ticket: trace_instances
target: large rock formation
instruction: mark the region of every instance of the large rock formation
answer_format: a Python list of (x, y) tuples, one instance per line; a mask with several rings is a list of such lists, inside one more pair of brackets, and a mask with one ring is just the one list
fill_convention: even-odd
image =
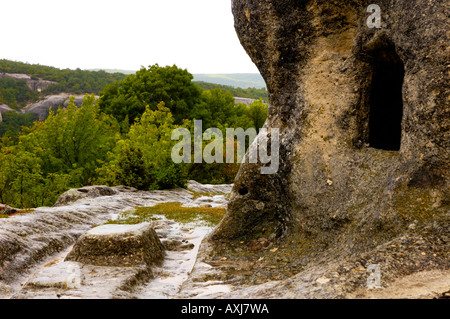
[(46, 119), (49, 113), (50, 108), (55, 111), (60, 107), (67, 107), (69, 103), (71, 97), (74, 96), (74, 102), (79, 108), (82, 104), (83, 100), (85, 96), (83, 95), (71, 95), (66, 93), (62, 93), (57, 95), (50, 95), (45, 97), (45, 99), (27, 106), (21, 110), (25, 113), (33, 113), (37, 115), (40, 121), (42, 121)]
[(79, 238), (72, 250), (65, 259), (67, 261), (73, 261), (100, 266), (115, 266), (130, 267), (140, 265), (150, 266), (154, 264), (159, 264), (164, 258), (164, 248), (155, 231), (148, 222), (135, 225), (105, 225), (93, 228)]
[(311, 251), (318, 257), (354, 256), (371, 250), (405, 233), (420, 234), (436, 242), (437, 249), (448, 253), (449, 225), (449, 72), (449, 53), (448, 2), (443, 0), (428, 2), (414, 0), (396, 1), (376, 0), (381, 9), (381, 28), (369, 28), (367, 7), (375, 1), (351, 0), (293, 0), (279, 1), (233, 0), (232, 5), (237, 33), (243, 46), (266, 80), (270, 96), (269, 117), (264, 127), (280, 129), (280, 169), (274, 175), (261, 175), (259, 164), (243, 164), (237, 176), (226, 216), (214, 234), (212, 242), (254, 240), (262, 237), (294, 244), (290, 251), (305, 255)]
[[(60, 94), (47, 96), (43, 99), (35, 103), (30, 104), (23, 108), (22, 111), (24, 113), (32, 113), (38, 116), (39, 121), (44, 121), (48, 116), (50, 108), (51, 109), (56, 112), (56, 110), (60, 107), (64, 108), (68, 106), (71, 97), (74, 96), (74, 104), (79, 107), (81, 106), (85, 95), (73, 95), (65, 93)], [(2, 122), (1, 112), (5, 112), (16, 111), (7, 105), (2, 104), (0, 107), (0, 122)]]

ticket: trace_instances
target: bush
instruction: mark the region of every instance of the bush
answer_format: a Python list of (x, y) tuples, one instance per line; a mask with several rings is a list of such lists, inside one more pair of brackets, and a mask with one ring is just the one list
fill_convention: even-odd
[(59, 109), (56, 113), (50, 112), (50, 116), (43, 122), (35, 122), (33, 126), (24, 130), (13, 144), (8, 140), (4, 140), (4, 144), (0, 149), (0, 201), (6, 204), (20, 208), (27, 208), (48, 205), (52, 205), (60, 194), (70, 188), (88, 185), (95, 179), (96, 170), (105, 159), (109, 151), (113, 149), (118, 138), (118, 123), (110, 117), (100, 113), (94, 96), (86, 96), (79, 110), (71, 100), (67, 109)]
[(174, 164), (171, 158), (171, 153), (174, 143), (171, 139), (172, 131), (178, 127), (173, 124), (174, 121), (171, 113), (162, 101), (157, 107), (157, 110), (154, 111), (147, 107), (141, 118), (132, 125), (128, 134), (123, 139), (118, 142), (116, 147), (113, 152), (110, 152), (108, 160), (103, 166), (96, 171), (99, 175), (98, 183), (110, 185), (124, 185), (143, 190), (156, 189), (165, 189), (179, 187), (184, 187), (187, 181), (186, 165), (182, 164)]
[(181, 69), (176, 66), (171, 66), (161, 67), (157, 64), (146, 69), (145, 66), (139, 71), (126, 77), (122, 81), (107, 85), (100, 94), (101, 98), (99, 103), (102, 111), (113, 116), (121, 123), (128, 117), (130, 125), (134, 123), (135, 119), (139, 119), (148, 106), (152, 110), (156, 110), (159, 103), (164, 102), (166, 107), (170, 110), (174, 118), (176, 124), (182, 125), (184, 119), (191, 119), (193, 114), (204, 106), (201, 100), (201, 89), (192, 82), (193, 76), (186, 70)]
[(155, 182), (155, 178), (153, 174), (153, 164), (146, 165), (142, 151), (138, 148), (126, 146), (121, 153), (118, 154), (117, 163), (116, 180), (116, 184), (132, 186), (140, 190), (146, 190), (151, 189)]

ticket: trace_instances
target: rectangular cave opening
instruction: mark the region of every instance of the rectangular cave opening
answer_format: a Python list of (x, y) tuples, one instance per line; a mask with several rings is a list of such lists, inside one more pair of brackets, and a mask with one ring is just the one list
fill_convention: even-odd
[(374, 148), (391, 151), (399, 151), (401, 144), (403, 109), (403, 96), (402, 91), (405, 71), (403, 62), (397, 54), (393, 45), (372, 52), (373, 56), (373, 72), (370, 90), (370, 94), (369, 103), (370, 107), (369, 120), (369, 145)]

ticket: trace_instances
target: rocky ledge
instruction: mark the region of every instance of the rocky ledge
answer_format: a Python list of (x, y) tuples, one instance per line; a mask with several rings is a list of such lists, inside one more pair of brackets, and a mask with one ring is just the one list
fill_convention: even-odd
[[(219, 298), (223, 299), (244, 298), (292, 298), (296, 299), (315, 298), (444, 298), (450, 287), (450, 273), (448, 269), (448, 237), (443, 233), (433, 238), (424, 236), (423, 230), (415, 233), (416, 224), (410, 224), (410, 233), (398, 237), (365, 253), (346, 258), (332, 259), (317, 253), (314, 259), (302, 259), (282, 240), (262, 237), (256, 240), (238, 242), (221, 248), (209, 239), (215, 228), (200, 221), (183, 223), (163, 217), (133, 225), (111, 224), (106, 222), (119, 219), (136, 207), (149, 207), (166, 202), (178, 202), (187, 207), (226, 207), (232, 185), (204, 185), (191, 181), (187, 189), (145, 192), (126, 187), (93, 186), (70, 190), (62, 195), (55, 206), (38, 208), (31, 212), (16, 210), (7, 218), (0, 219), (0, 297), (24, 299), (47, 298), (79, 298), (88, 299), (137, 298), (143, 299), (172, 298)], [(379, 274), (379, 285), (369, 289), (370, 278), (376, 285)], [(436, 233), (436, 229), (429, 228), (428, 233)]]
[(139, 265), (151, 266), (153, 264), (160, 264), (164, 258), (164, 248), (155, 231), (149, 223), (142, 223), (135, 225), (117, 225), (113, 224), (96, 227), (81, 236), (64, 261), (74, 261), (86, 264), (101, 266), (112, 266), (127, 267)]
[[(117, 225), (104, 223), (117, 220), (122, 213), (133, 211), (135, 207), (150, 207), (161, 203), (178, 202), (188, 207), (226, 207), (228, 193), (233, 185), (204, 185), (191, 181), (188, 185), (188, 189), (179, 189), (160, 191), (141, 191), (128, 187), (91, 186), (70, 190), (61, 195), (53, 207), (42, 207), (31, 210), (20, 210), (4, 205), (0, 207), (9, 218), (0, 218), (0, 298), (135, 298), (139, 296), (130, 292), (149, 282), (158, 287), (148, 292), (140, 292), (147, 297), (169, 297), (178, 292), (180, 286), (192, 270), (200, 244), (212, 227), (200, 222), (190, 225), (181, 224), (163, 217), (153, 220), (149, 223), (139, 223), (135, 225)], [(176, 278), (168, 282), (159, 283), (160, 278)]]

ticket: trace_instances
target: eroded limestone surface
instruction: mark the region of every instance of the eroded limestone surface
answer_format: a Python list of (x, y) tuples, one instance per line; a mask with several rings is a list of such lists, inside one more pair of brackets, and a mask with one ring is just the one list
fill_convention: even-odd
[[(154, 277), (152, 269), (148, 264), (153, 264), (153, 258), (130, 258), (140, 262), (126, 267), (114, 265), (101, 267), (80, 262), (78, 267), (73, 267), (72, 261), (64, 261), (78, 239), (90, 231), (95, 233), (103, 228), (91, 229), (116, 218), (123, 212), (131, 210), (135, 207), (145, 207), (167, 202), (177, 202), (192, 206), (195, 201), (193, 192), (186, 189), (180, 189), (160, 191), (141, 191), (121, 186), (111, 188), (104, 186), (95, 186), (78, 189), (73, 189), (61, 195), (55, 207), (40, 207), (31, 211), (19, 211), (8, 218), (0, 218), (0, 297), (9, 298), (99, 298), (130, 297), (126, 292)], [(168, 220), (152, 222), (151, 228), (155, 230), (159, 240), (163, 243), (168, 240), (173, 243), (173, 252), (168, 249), (164, 259), (173, 260), (172, 254), (181, 254), (179, 261), (183, 260), (184, 251), (194, 251), (185, 258), (187, 263), (194, 263), (199, 246), (205, 235), (213, 229), (202, 224), (196, 225), (199, 229), (193, 239), (194, 243), (189, 241), (191, 229)], [(78, 273), (82, 279), (80, 288), (66, 290), (67, 280), (74, 274), (66, 272), (67, 268)], [(213, 195), (207, 205), (224, 207), (227, 203), (225, 195)], [(138, 244), (124, 250), (124, 254), (131, 254), (153, 245)], [(217, 190), (209, 186), (211, 194), (223, 193), (223, 189)], [(147, 225), (134, 226), (138, 234)], [(187, 266), (185, 274), (191, 270)], [(138, 264), (144, 259), (144, 265)], [(180, 281), (175, 285), (181, 285)]]
[(109, 266), (128, 267), (142, 265), (150, 266), (154, 264), (160, 264), (164, 258), (165, 252), (162, 244), (155, 231), (149, 223), (143, 223), (135, 225), (125, 225), (109, 224), (93, 228), (79, 238), (71, 251), (65, 259), (67, 261), (74, 261), (86, 264), (101, 266)]
[[(206, 239), (212, 234), (213, 228), (201, 222), (179, 223), (161, 216), (148, 224), (129, 226), (117, 225), (98, 226), (107, 220), (117, 218), (131, 206), (153, 205), (167, 201), (179, 201), (191, 207), (195, 203), (193, 193), (186, 190), (176, 190), (160, 192), (139, 192), (128, 189), (120, 193), (120, 187), (106, 191), (115, 195), (100, 195), (95, 191), (64, 206), (52, 208), (41, 208), (33, 213), (15, 215), (2, 221), (1, 231), (3, 235), (23, 232), (8, 262), (3, 260), (2, 267), (8, 271), (8, 277), (0, 280), (0, 297), (26, 299), (100, 299), (123, 298), (158, 299), (167, 298), (393, 298), (436, 298), (447, 290), (448, 270), (441, 264), (445, 257), (432, 251), (443, 242), (430, 242), (428, 238), (409, 236), (397, 238), (374, 250), (351, 259), (327, 263), (306, 265), (299, 263), (294, 267), (289, 262), (286, 248), (279, 242), (262, 238), (252, 241), (240, 241), (233, 253), (225, 249), (217, 249), (215, 254), (211, 254), (211, 241)], [(100, 235), (127, 234), (131, 227), (137, 234), (150, 226), (154, 229), (165, 250), (163, 263), (148, 265), (141, 257), (132, 265), (121, 266), (117, 265), (101, 266), (65, 260), (86, 233)], [(381, 289), (369, 290), (366, 283), (368, 276), (367, 269), (370, 264), (379, 264), (381, 268)], [(212, 189), (210, 195), (203, 192), (202, 197), (209, 198), (211, 206), (220, 206), (227, 201), (227, 196), (217, 194), (217, 190)], [(399, 267), (407, 270), (412, 262), (416, 267), (416, 275), (400, 277), (394, 270)], [(65, 220), (65, 224), (59, 222), (58, 212), (64, 211), (67, 217), (75, 211), (74, 218)], [(2, 249), (17, 241), (19, 236), (13, 236), (9, 240), (0, 242)], [(40, 217), (48, 219), (56, 228), (45, 227)], [(430, 272), (425, 268), (420, 268), (425, 264), (438, 269)], [(79, 216), (81, 209), (86, 216), (83, 220)], [(39, 236), (33, 235), (34, 231), (39, 232)], [(123, 251), (129, 254), (134, 249)], [(32, 259), (29, 255), (41, 257)]]
[[(243, 164), (236, 178), (226, 216), (210, 240), (211, 248), (203, 252), (206, 260), (220, 261), (220, 256), (231, 255), (236, 262), (261, 259), (259, 272), (272, 279), (309, 269), (360, 260), (361, 268), (365, 270), (372, 260), (384, 269), (385, 279), (429, 269), (449, 270), (450, 201), (449, 154), (449, 48), (448, 1), (392, 1), (382, 0), (375, 2), (381, 9), (381, 28), (370, 28), (367, 23), (369, 15), (367, 8), (374, 1), (356, 0), (343, 1), (295, 0), (279, 1), (232, 0), (232, 6), (237, 34), (244, 48), (266, 81), (270, 99), (269, 115), (265, 127), (269, 130), (280, 129), (279, 166), (277, 174), (265, 175), (260, 173), (261, 164)], [(248, 255), (241, 244), (256, 241), (263, 237), (279, 250), (270, 254), (270, 248)], [(355, 288), (364, 285), (362, 272), (360, 278), (354, 281)], [(353, 275), (343, 267), (338, 277)], [(408, 254), (411, 248), (422, 249), (421, 253)], [(389, 252), (384, 246), (393, 243)]]

